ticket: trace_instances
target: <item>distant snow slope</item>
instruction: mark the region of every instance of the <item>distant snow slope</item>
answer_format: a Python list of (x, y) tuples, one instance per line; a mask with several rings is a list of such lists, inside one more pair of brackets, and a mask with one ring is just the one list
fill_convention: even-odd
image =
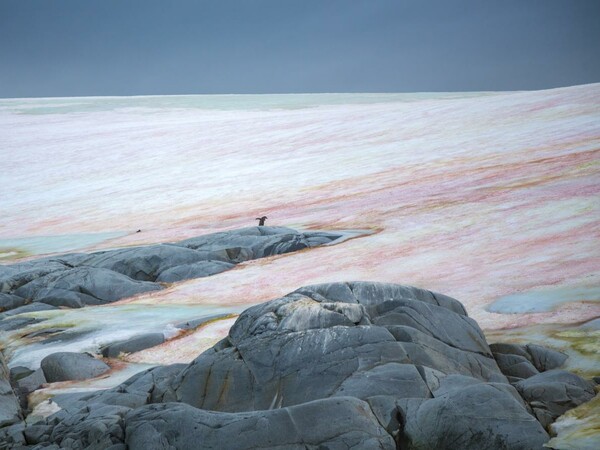
[(501, 296), (534, 290), (593, 287), (600, 285), (600, 84), (544, 91), (488, 94), (420, 95), (385, 94), (258, 96), (200, 96), (0, 100), (0, 153), (3, 171), (0, 180), (0, 237), (5, 239), (66, 234), (120, 232), (128, 234), (102, 244), (113, 246), (174, 240), (214, 231), (253, 225), (255, 216), (268, 215), (267, 224), (316, 229), (372, 229), (378, 233), (334, 246), (253, 262), (231, 272), (179, 284), (170, 289), (134, 299), (136, 303), (194, 303), (238, 305), (266, 300), (311, 283), (358, 279), (411, 284), (446, 293), (464, 302), (472, 316), (488, 329), (537, 322), (577, 322), (600, 315), (600, 302), (562, 302), (552, 311), (531, 315), (491, 314), (483, 308)]

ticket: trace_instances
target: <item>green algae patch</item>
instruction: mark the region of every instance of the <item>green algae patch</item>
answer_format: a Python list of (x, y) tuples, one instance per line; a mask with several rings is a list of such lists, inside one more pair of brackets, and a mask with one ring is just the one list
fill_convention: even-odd
[(25, 257), (30, 256), (30, 253), (23, 249), (15, 247), (0, 247), (0, 261), (8, 261), (20, 259)]
[(552, 333), (555, 338), (560, 339), (569, 343), (570, 347), (577, 351), (583, 355), (595, 358), (598, 362), (598, 367), (600, 367), (600, 330), (594, 330), (575, 329), (571, 330), (559, 331)]
[(577, 324), (540, 324), (510, 329), (484, 331), (488, 342), (502, 342), (518, 344), (536, 344), (562, 352), (568, 355), (568, 359), (561, 368), (575, 373), (587, 379), (600, 375), (600, 331)]
[(591, 400), (569, 411), (555, 421), (550, 427), (551, 434), (555, 436), (547, 443), (543, 446), (557, 450), (596, 450), (600, 441), (600, 393)]

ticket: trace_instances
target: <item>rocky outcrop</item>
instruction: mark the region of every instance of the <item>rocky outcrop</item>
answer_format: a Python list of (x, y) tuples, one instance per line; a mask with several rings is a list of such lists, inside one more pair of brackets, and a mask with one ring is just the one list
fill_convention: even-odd
[(24, 298), (11, 294), (4, 293), (0, 293), (0, 313), (9, 310), (23, 306), (26, 304), (26, 300)]
[(16, 290), (15, 294), (25, 298), (29, 298), (36, 302), (48, 303), (60, 306), (80, 307), (84, 305), (97, 305), (112, 302), (140, 293), (161, 289), (158, 285), (135, 280), (116, 272), (102, 268), (89, 267), (83, 266), (48, 274), (28, 283)]
[(213, 275), (233, 267), (240, 262), (252, 259), (281, 254), (330, 243), (339, 238), (340, 234), (321, 232), (299, 232), (290, 228), (262, 226), (246, 228), (202, 236), (178, 242), (97, 252), (92, 254), (76, 253), (40, 259), (12, 265), (0, 266), (0, 311), (31, 307), (25, 304), (32, 301), (57, 307), (79, 308), (88, 305), (97, 305), (115, 301), (141, 293), (162, 289), (161, 283), (169, 283)]
[(19, 314), (34, 312), (57, 309), (56, 307), (51, 305), (40, 303), (30, 303), (10, 310), (0, 314), (0, 319), (18, 315)]
[(45, 379), (49, 382), (76, 380), (82, 380), (95, 377), (111, 369), (108, 365), (88, 354), (83, 353), (59, 352), (46, 356), (41, 362), (41, 367)]
[(261, 448), (301, 450), (308, 448), (391, 450), (396, 448), (394, 441), (377, 420), (367, 403), (351, 397), (342, 397), (334, 399), (321, 399), (287, 408), (234, 414), (209, 412), (179, 403), (171, 403), (148, 405), (125, 414), (125, 442), (130, 450), (145, 450), (150, 448), (203, 449), (244, 449), (251, 450)]
[[(551, 369), (563, 359), (558, 353), (537, 346), (520, 348), (499, 344), (490, 349), (477, 323), (468, 317), (462, 305), (451, 297), (412, 287), (378, 283), (354, 282), (309, 286), (275, 300), (249, 308), (240, 315), (226, 338), (188, 364), (154, 368), (135, 376), (116, 388), (90, 394), (58, 395), (54, 400), (63, 409), (41, 422), (26, 426), (17, 424), (0, 431), (0, 437), (13, 445), (54, 445), (71, 448), (216, 448), (341, 448), (400, 448), (404, 450), (443, 449), (491, 449), (542, 450), (549, 437), (544, 426), (560, 412), (591, 396), (591, 384), (572, 374)], [(501, 370), (514, 374), (527, 376), (512, 385)]]
[(173, 282), (196, 278), (211, 276), (230, 269), (236, 265), (229, 262), (214, 260), (209, 260), (207, 261), (202, 261), (190, 264), (185, 264), (162, 271), (155, 281), (160, 282)]
[(567, 411), (579, 405), (592, 399), (595, 395), (594, 384), (583, 379), (575, 374), (562, 370), (551, 370), (525, 379), (515, 383), (515, 387), (531, 408), (537, 419), (546, 427)]
[(530, 344), (524, 345), (501, 343), (495, 343), (490, 345), (500, 368), (514, 386), (525, 401), (539, 422), (546, 428), (568, 410), (592, 399), (595, 395), (594, 383), (589, 382), (574, 374), (558, 369), (566, 360), (568, 356), (563, 353), (537, 345)]
[(149, 333), (138, 336), (128, 339), (108, 344), (104, 346), (100, 349), (101, 353), (104, 357), (110, 357), (112, 358), (117, 357), (122, 353), (130, 353), (135, 352), (158, 345), (162, 344), (165, 340), (163, 333)]
[[(525, 379), (538, 373), (553, 369), (559, 368), (567, 359), (567, 354), (537, 345), (531, 344), (524, 345), (504, 343), (492, 343), (490, 347), (502, 371), (509, 376), (520, 379)], [(516, 373), (522, 369), (523, 373)]]
[(0, 351), (0, 428), (17, 422), (22, 419), (20, 402), (10, 383), (10, 373), (5, 363), (3, 354)]

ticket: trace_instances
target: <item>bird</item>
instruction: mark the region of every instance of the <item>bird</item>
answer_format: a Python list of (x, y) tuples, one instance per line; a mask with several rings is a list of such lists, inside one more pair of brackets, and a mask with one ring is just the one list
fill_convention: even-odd
[(267, 218), (267, 216), (263, 216), (259, 218), (254, 219), (259, 221), (259, 226), (264, 226), (265, 222), (265, 221)]

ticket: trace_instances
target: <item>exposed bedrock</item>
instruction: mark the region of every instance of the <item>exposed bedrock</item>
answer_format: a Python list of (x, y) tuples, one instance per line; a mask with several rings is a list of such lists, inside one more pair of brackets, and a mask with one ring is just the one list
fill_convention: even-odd
[[(492, 352), (476, 322), (468, 317), (461, 303), (449, 297), (418, 288), (381, 283), (349, 282), (304, 287), (279, 299), (249, 308), (240, 315), (226, 338), (188, 364), (158, 367), (136, 375), (118, 387), (95, 393), (59, 395), (54, 400), (63, 410), (34, 425), (15, 424), (0, 431), (0, 436), (15, 446), (54, 445), (71, 448), (183, 449), (318, 448), (400, 448), (404, 450), (446, 449), (482, 449), (541, 450), (549, 438), (545, 427), (555, 416), (593, 396), (592, 384), (572, 374), (554, 369), (565, 361), (562, 355), (539, 346), (519, 347), (497, 344)], [(501, 368), (493, 355), (521, 356), (514, 361), (529, 363), (518, 375), (528, 375), (511, 385), (502, 370), (514, 372), (514, 363), (501, 356)]]
[(141, 293), (161, 289), (160, 282), (168, 283), (213, 275), (231, 268), (242, 261), (286, 253), (330, 243), (341, 237), (341, 234), (322, 232), (299, 232), (287, 227), (253, 227), (206, 235), (174, 243), (153, 245), (104, 251), (88, 254), (76, 253), (44, 258), (16, 264), (0, 266), (0, 312), (20, 308), (28, 308), (30, 302), (42, 303), (58, 307), (79, 308), (88, 305), (97, 305), (115, 301)]

